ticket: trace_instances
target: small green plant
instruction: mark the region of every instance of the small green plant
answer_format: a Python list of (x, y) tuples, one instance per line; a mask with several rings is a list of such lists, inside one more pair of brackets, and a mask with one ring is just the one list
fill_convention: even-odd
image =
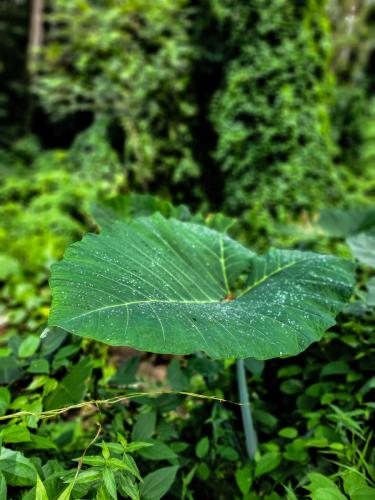
[(335, 257), (300, 251), (272, 250), (264, 256), (259, 256), (224, 233), (201, 224), (185, 222), (156, 213), (146, 217), (139, 217), (127, 223), (117, 218), (105, 220), (100, 235), (89, 234), (68, 249), (63, 260), (52, 267), (51, 286), (54, 297), (48, 327), (59, 327), (74, 334), (118, 346), (130, 346), (139, 350), (180, 355), (203, 351), (214, 359), (237, 358), (237, 368), (246, 438), (249, 455), (253, 459), (256, 449), (256, 436), (252, 422), (242, 360), (248, 358), (262, 360), (298, 354), (320, 338), (326, 329), (333, 325), (335, 316), (350, 297), (353, 285), (353, 263)]
[(66, 471), (56, 460), (51, 460), (43, 468), (39, 468), (37, 462), (27, 458), (21, 453), (1, 446), (0, 455), (0, 499), (10, 498), (8, 487), (32, 487), (22, 498), (30, 500), (35, 498), (43, 500), (68, 500), (72, 498), (94, 498), (98, 500), (117, 500), (119, 494), (123, 497), (135, 500), (144, 499), (156, 500), (165, 495), (170, 488), (176, 476), (179, 466), (173, 465), (157, 469), (142, 478), (132, 454), (138, 450), (154, 446), (146, 442), (133, 442), (129, 443), (119, 434), (117, 442), (101, 442), (95, 446), (101, 447), (101, 453), (88, 455), (84, 452), (83, 456), (74, 460), (78, 465)]
[[(96, 498), (101, 499), (105, 499), (109, 498), (117, 500), (117, 490), (126, 497), (134, 499), (140, 499), (139, 494), (138, 481), (142, 481), (138, 468), (131, 454), (131, 453), (140, 448), (150, 446), (148, 443), (134, 443), (128, 444), (123, 437), (119, 435), (119, 443), (109, 443), (103, 442), (97, 445), (101, 447), (101, 455), (87, 455), (75, 460), (79, 463), (77, 471), (72, 471), (71, 476), (64, 481), (69, 484), (59, 497), (59, 499), (69, 498), (74, 487), (78, 486), (81, 495), (86, 495), (90, 491), (97, 490)], [(89, 466), (86, 470), (79, 471), (83, 465)]]

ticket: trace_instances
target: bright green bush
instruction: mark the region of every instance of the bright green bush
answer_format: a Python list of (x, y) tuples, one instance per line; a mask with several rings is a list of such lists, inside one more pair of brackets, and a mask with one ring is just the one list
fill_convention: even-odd
[[(233, 360), (211, 360), (200, 353), (171, 359), (124, 351), (116, 355), (103, 344), (84, 340), (57, 329), (40, 339), (37, 333), (43, 326), (43, 319), (31, 324), (19, 323), (19, 334), (7, 323), (0, 350), (0, 382), (9, 386), (0, 388), (0, 416), (9, 418), (1, 422), (2, 449), (0, 471), (0, 492), (7, 488), (4, 498), (34, 498), (42, 483), (50, 498), (59, 498), (60, 493), (70, 485), (74, 490), (70, 498), (97, 498), (96, 491), (106, 483), (102, 457), (106, 442), (112, 456), (124, 460), (122, 447), (125, 437), (145, 483), (140, 484), (142, 498), (159, 498), (156, 491), (169, 490), (166, 498), (187, 498), (194, 496), (223, 499), (236, 498), (275, 500), (301, 498), (320, 498), (323, 492), (333, 498), (372, 498), (374, 494), (374, 452), (372, 426), (374, 411), (371, 394), (374, 383), (374, 310), (364, 289), (370, 285), (365, 267), (359, 273), (355, 300), (338, 319), (338, 323), (319, 344), (315, 344), (298, 356), (274, 359), (265, 363), (246, 360), (247, 379), (251, 390), (255, 422), (261, 437), (261, 443), (254, 463), (250, 463), (244, 453), (239, 409), (236, 405), (178, 394), (164, 394), (157, 397), (132, 397), (125, 403), (94, 405), (87, 400), (116, 398), (141, 391), (176, 390), (238, 401), (234, 379)], [(113, 471), (119, 493), (124, 496), (119, 462), (111, 460), (108, 465)], [(87, 401), (86, 406), (56, 415), (52, 413), (59, 408), (77, 404)], [(77, 473), (77, 461), (86, 449), (86, 455), (81, 468)], [(19, 411), (36, 413), (12, 418), (12, 414)], [(54, 418), (41, 418), (40, 411), (48, 411)], [(143, 441), (152, 446), (142, 448), (133, 441)], [(160, 475), (159, 482), (150, 484), (156, 473)], [(312, 245), (320, 245), (320, 236)], [(147, 207), (151, 199), (144, 198)], [(33, 332), (25, 334), (27, 327)]]
[(137, 186), (144, 189), (167, 182), (174, 184), (196, 177), (200, 171), (192, 156), (189, 123), (195, 113), (195, 106), (187, 94), (190, 80), (191, 50), (188, 34), (189, 22), (188, 17), (189, 11), (184, 0), (152, 1), (144, 0), (91, 2), (78, 0), (68, 1), (61, 0), (53, 3), (49, 23), (50, 28), (35, 84), (35, 91), (45, 109), (57, 119), (79, 111), (89, 111), (100, 117), (105, 117), (121, 127), (124, 138), (123, 151), (124, 163), (133, 186)]
[[(2, 289), (1, 296), (9, 304), (18, 300), (18, 294), (13, 287), (25, 282), (34, 295), (39, 295), (38, 288), (46, 282), (50, 264), (61, 257), (66, 245), (80, 236), (90, 222), (86, 214), (90, 203), (99, 196), (106, 196), (116, 193), (124, 178), (116, 157), (107, 150), (103, 141), (98, 140), (102, 131), (100, 124), (96, 124), (89, 131), (78, 136), (70, 151), (60, 150), (43, 151), (35, 137), (27, 137), (18, 141), (6, 152), (0, 150), (0, 174), (5, 180), (0, 186), (0, 257), (1, 263), (5, 259), (7, 285)], [(25, 303), (26, 297), (21, 293), (19, 301)], [(96, 139), (100, 147), (93, 147)]]
[(331, 110), (335, 144), (337, 145), (337, 160), (349, 167), (357, 175), (372, 177), (371, 169), (374, 164), (371, 144), (372, 140), (369, 136), (375, 137), (373, 129), (374, 115), (374, 105), (370, 103), (374, 95), (375, 85), (373, 67), (375, 53), (373, 41), (373, 34), (375, 26), (375, 6), (373, 2), (361, 2), (354, 4), (349, 0), (331, 1), (329, 10), (332, 26), (333, 48), (332, 66), (336, 77), (333, 105)]
[(332, 183), (330, 124), (328, 107), (331, 81), (329, 66), (330, 49), (328, 20), (324, 10), (325, 2), (313, 0), (302, 2), (256, 0), (252, 2), (234, 2), (223, 0), (218, 11), (229, 34), (229, 57), (223, 82), (212, 103), (212, 120), (218, 135), (218, 145), (215, 155), (225, 179), (225, 205), (232, 210), (251, 208), (258, 215), (256, 207), (259, 202), (265, 211), (281, 211), (286, 208), (298, 211), (335, 195), (335, 188)]

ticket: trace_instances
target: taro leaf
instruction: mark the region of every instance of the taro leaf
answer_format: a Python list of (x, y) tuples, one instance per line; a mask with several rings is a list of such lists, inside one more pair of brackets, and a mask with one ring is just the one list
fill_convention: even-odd
[(344, 210), (342, 209), (330, 208), (322, 210), (319, 219), (319, 224), (329, 236), (340, 237), (348, 237), (363, 232), (375, 232), (375, 207), (373, 206), (366, 207), (362, 206)]
[(365, 234), (367, 233), (362, 233), (358, 235), (348, 239), (347, 242), (353, 254), (360, 262), (365, 264), (371, 267), (375, 268), (375, 235)]
[[(325, 330), (334, 324), (334, 318), (351, 294), (353, 283), (353, 263), (334, 257), (305, 252), (273, 250), (263, 257), (257, 257), (249, 250), (225, 235), (201, 225), (182, 222), (156, 214), (152, 217), (136, 219), (129, 224), (116, 222), (99, 235), (90, 234), (67, 249), (63, 260), (52, 267), (51, 287), (54, 294), (49, 326), (58, 326), (77, 335), (91, 338), (113, 345), (131, 346), (137, 349), (161, 353), (186, 354), (201, 350), (213, 358), (248, 357), (263, 359), (296, 354), (321, 337)], [(234, 298), (235, 289), (239, 276), (250, 267), (250, 273), (242, 291)]]

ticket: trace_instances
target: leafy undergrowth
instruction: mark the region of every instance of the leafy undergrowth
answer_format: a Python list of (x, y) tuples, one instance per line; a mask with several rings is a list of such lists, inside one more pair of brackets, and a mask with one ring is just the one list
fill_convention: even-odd
[[(0, 322), (0, 432), (2, 448), (0, 454), (0, 498), (23, 499), (94, 499), (137, 498), (228, 499), (329, 498), (372, 499), (375, 491), (374, 411), (373, 391), (374, 387), (375, 342), (373, 333), (374, 309), (365, 304), (365, 292), (369, 271), (364, 268), (358, 272), (357, 298), (320, 343), (313, 345), (299, 356), (276, 359), (265, 363), (246, 360), (248, 382), (260, 444), (255, 462), (251, 465), (247, 458), (239, 405), (216, 400), (238, 401), (234, 360), (212, 361), (202, 354), (180, 357), (150, 355), (125, 348), (110, 348), (99, 343), (78, 338), (56, 328), (40, 338), (49, 312), (50, 294), (47, 281), (49, 264), (56, 256), (40, 253), (53, 235), (64, 236), (64, 242), (52, 242), (58, 255), (80, 229), (76, 227), (64, 233), (49, 226), (43, 208), (38, 217), (48, 226), (40, 232), (23, 224), (27, 232), (19, 245), (5, 235), (9, 228), (3, 228), (3, 237), (11, 243), (2, 257), (0, 279), (4, 285), (1, 291)], [(340, 240), (323, 239), (317, 232), (299, 233), (293, 229), (280, 234), (279, 240), (300, 249), (323, 250), (349, 255), (349, 248)], [(57, 211), (69, 214), (69, 224), (77, 220), (71, 203), (65, 208), (70, 196), (68, 188)], [(12, 223), (22, 222), (22, 207), (33, 194), (18, 193), (18, 216)], [(225, 218), (211, 219), (212, 224), (228, 224)], [(167, 204), (160, 210), (167, 216), (172, 207)], [(41, 200), (44, 187), (39, 178), (41, 192), (34, 197)], [(213, 399), (184, 394), (178, 392), (201, 394)], [(138, 392), (156, 393), (128, 398)], [(155, 394), (161, 391), (175, 391), (168, 394)], [(29, 234), (42, 237), (29, 239)]]
[[(247, 362), (249, 386), (261, 445), (255, 463), (250, 465), (246, 457), (239, 407), (232, 404), (177, 394), (136, 397), (113, 404), (88, 404), (50, 418), (35, 416), (40, 412), (62, 408), (88, 400), (104, 400), (141, 391), (151, 392), (169, 389), (208, 395), (238, 401), (233, 361), (213, 361), (199, 354), (184, 358), (143, 354), (127, 349), (114, 349), (95, 342), (78, 339), (60, 330), (50, 332), (41, 340), (36, 322), (4, 325), (0, 369), (1, 383), (8, 384), (0, 389), (2, 416), (22, 411), (37, 414), (12, 418), (1, 422), (2, 449), (0, 457), (3, 484), (8, 483), (8, 498), (34, 498), (36, 489), (47, 492), (48, 498), (57, 498), (70, 484), (73, 498), (115, 498), (113, 491), (136, 495), (138, 484), (142, 498), (156, 498), (165, 493), (171, 498), (299, 498), (307, 494), (314, 498), (323, 498), (321, 489), (329, 489), (334, 498), (372, 498), (374, 493), (375, 461), (372, 432), (375, 405), (371, 399), (371, 391), (375, 385), (373, 374), (375, 344), (372, 333), (374, 314), (361, 307), (351, 307), (320, 344), (312, 345), (303, 355), (266, 362)], [(128, 442), (135, 444), (125, 458), (133, 457), (138, 468), (130, 472), (123, 457)], [(77, 461), (86, 452), (77, 476)], [(135, 443), (149, 443), (147, 447)]]

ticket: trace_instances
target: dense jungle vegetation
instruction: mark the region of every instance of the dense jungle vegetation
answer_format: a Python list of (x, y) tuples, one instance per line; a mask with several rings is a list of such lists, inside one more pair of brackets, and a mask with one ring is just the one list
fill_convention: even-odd
[[(137, 499), (255, 499), (375, 500), (375, 328), (375, 1), (369, 0), (22, 0), (2, 0), (0, 10), (0, 500)], [(217, 302), (229, 311), (215, 340), (215, 313), (191, 308), (188, 324), (180, 314), (181, 308), (151, 310), (105, 316), (121, 303), (138, 304), (143, 296), (155, 303), (153, 292), (174, 303)], [(245, 316), (253, 329), (248, 341), (232, 341), (241, 330)], [(260, 300), (267, 301), (273, 324), (261, 317)], [(237, 403), (248, 387), (252, 413)], [(99, 305), (97, 323), (87, 317), (92, 304)], [(240, 309), (241, 297), (253, 296), (249, 309)], [(130, 296), (116, 286), (121, 282), (124, 288), (134, 286)], [(202, 340), (197, 326), (204, 324)]]

